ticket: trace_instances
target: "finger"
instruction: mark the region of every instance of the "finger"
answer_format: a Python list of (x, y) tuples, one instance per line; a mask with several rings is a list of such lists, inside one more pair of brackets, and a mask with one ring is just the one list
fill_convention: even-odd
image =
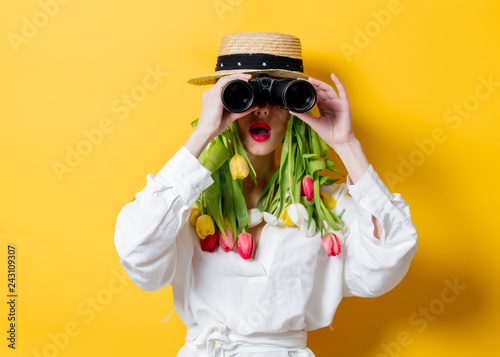
[(314, 129), (316, 125), (316, 124), (319, 119), (308, 113), (297, 113), (290, 111), (288, 112), (302, 120), (307, 124), (309, 125)]
[[(252, 74), (238, 73), (236, 74), (228, 75), (220, 78), (216, 83), (214, 83), (216, 84), (206, 91), (206, 95), (210, 98), (215, 98), (216, 101), (220, 98), (223, 88), (231, 81), (237, 79), (239, 79), (247, 81), (252, 78)], [(219, 105), (222, 105), (222, 102), (220, 101)]]
[(252, 78), (252, 74), (238, 73), (236, 74), (228, 75), (220, 78), (217, 82), (216, 85), (220, 86), (218, 87), (224, 86), (231, 81), (237, 79), (241, 79), (247, 81)]
[(334, 88), (330, 85), (326, 83), (312, 77), (309, 77), (308, 81), (314, 86), (318, 94), (318, 95), (322, 93), (326, 94), (330, 99), (338, 99), (339, 97), (336, 92)]
[[(319, 89), (316, 87), (321, 81), (315, 79), (311, 77), (309, 77), (307, 81), (309, 81), (317, 90), (316, 89), (317, 99), (316, 103), (318, 106), (318, 108), (324, 105), (325, 105), (329, 106), (330, 105), (325, 103), (331, 103), (332, 100), (338, 100), (339, 98), (337, 94), (334, 89), (330, 86), (324, 83), (322, 84), (326, 85), (322, 88), (324, 89)], [(301, 78), (300, 78), (300, 80), (306, 80)], [(329, 88), (329, 90), (325, 90), (327, 89), (325, 87)], [(294, 115), (298, 113), (293, 113)]]
[(241, 113), (233, 113), (236, 117), (236, 119), (238, 119), (251, 113), (258, 109), (259, 109), (259, 105), (254, 105), (245, 111)]
[(310, 82), (317, 90), (326, 91), (328, 90), (328, 87), (332, 88), (325, 83), (318, 80), (312, 77), (308, 77), (308, 79), (298, 78), (296, 79), (299, 80), (304, 80)]
[(338, 100), (339, 98), (333, 89), (331, 90), (333, 91), (317, 91), (317, 101), (320, 102), (324, 102), (334, 100)]
[(347, 99), (347, 94), (345, 89), (343, 85), (336, 75), (333, 73), (332, 72), (331, 77), (336, 86), (338, 91), (339, 91), (339, 97), (342, 99)]
[(332, 86), (318, 79), (317, 79), (310, 77), (309, 76), (309, 81), (319, 89), (323, 91), (329, 91), (333, 89)]
[(232, 122), (245, 116), (251, 113), (259, 108), (259, 106), (258, 105), (254, 105), (247, 110), (241, 113), (233, 113), (226, 110), (224, 111), (226, 116), (229, 118), (229, 122)]

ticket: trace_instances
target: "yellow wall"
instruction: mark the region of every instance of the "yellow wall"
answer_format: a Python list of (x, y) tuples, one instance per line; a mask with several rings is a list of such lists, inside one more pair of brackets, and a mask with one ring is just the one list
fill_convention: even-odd
[[(123, 273), (113, 243), (114, 224), (119, 210), (145, 185), (147, 173), (156, 173), (186, 140), (192, 130), (189, 123), (199, 115), (202, 92), (209, 88), (186, 85), (187, 78), (213, 73), (221, 35), (239, 31), (272, 31), (296, 34), (302, 40), (306, 73), (328, 82), (332, 70), (343, 81), (351, 101), (354, 130), (375, 169), (393, 192), (400, 192), (410, 205), (420, 239), (419, 250), (404, 281), (392, 291), (376, 299), (349, 298), (342, 302), (331, 326), (309, 334), (309, 346), (319, 356), (493, 356), (499, 319), (498, 218), (498, 185), (500, 90), (498, 2), (457, 0), (311, 1), (212, 0), (200, 1), (83, 1), (27, 0), (4, 2), (1, 13), (0, 72), (1, 83), (0, 132), (0, 226), (1, 356), (174, 356), (184, 342), (185, 328), (175, 311), (164, 323), (173, 307), (171, 287), (153, 293), (140, 290)], [(16, 351), (7, 348), (7, 245), (16, 246)], [(140, 88), (151, 70), (162, 72), (147, 90)], [(458, 291), (446, 290), (448, 284), (459, 284)], [(86, 154), (79, 161), (72, 149)], [(94, 137), (89, 146), (85, 133)]]

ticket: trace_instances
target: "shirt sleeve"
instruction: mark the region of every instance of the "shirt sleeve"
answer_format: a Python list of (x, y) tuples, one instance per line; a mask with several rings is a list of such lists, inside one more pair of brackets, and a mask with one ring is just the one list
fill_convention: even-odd
[(147, 185), (135, 195), (135, 200), (125, 205), (120, 212), (116, 221), (114, 241), (122, 266), (135, 284), (147, 291), (157, 290), (171, 283), (175, 275), (177, 255), (176, 238), (189, 217), (191, 207), (201, 192), (213, 183), (210, 172), (183, 146), (156, 175), (151, 174), (147, 175)]
[[(350, 196), (345, 192), (344, 198), (351, 201), (351, 215), (355, 215), (351, 222), (350, 231), (345, 240), (345, 247), (346, 253), (344, 267), (343, 296), (377, 297), (391, 290), (401, 281), (408, 271), (410, 263), (418, 247), (416, 228), (411, 218), (409, 206), (399, 193), (391, 193), (370, 164), (366, 173), (354, 184), (348, 174), (346, 186)], [(381, 223), (383, 230), (380, 240), (374, 236), (374, 226), (372, 220), (372, 214)]]

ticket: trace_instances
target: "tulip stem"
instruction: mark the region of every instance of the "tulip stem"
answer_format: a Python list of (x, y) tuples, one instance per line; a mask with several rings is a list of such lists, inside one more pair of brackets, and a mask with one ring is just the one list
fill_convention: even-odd
[(202, 192), (202, 194), (200, 196), (200, 206), (201, 214), (204, 215), (206, 213), (204, 209), (204, 192)]
[(235, 143), (234, 148), (234, 154), (237, 155), (238, 155), (237, 145)]
[(266, 197), (263, 208), (263, 211), (266, 211), (271, 200), (271, 195), (274, 190), (274, 188), (275, 184), (273, 182), (273, 184), (269, 190), (269, 191)]
[(293, 194), (292, 187), (294, 184), (293, 174), (292, 169), (292, 159), (293, 151), (292, 153), (293, 127), (293, 118), (290, 118), (291, 124), (289, 128), (290, 129), (287, 129), (289, 137), (288, 144), (288, 164), (289, 184), (289, 189), (291, 198), (293, 203), (295, 203), (294, 195)]

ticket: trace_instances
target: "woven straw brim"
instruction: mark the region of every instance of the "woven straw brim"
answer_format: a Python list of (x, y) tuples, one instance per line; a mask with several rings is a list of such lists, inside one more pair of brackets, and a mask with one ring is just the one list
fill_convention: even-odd
[(206, 76), (193, 78), (188, 80), (188, 84), (201, 85), (215, 84), (217, 79), (225, 76), (237, 73), (247, 73), (256, 76), (261, 73), (265, 73), (272, 77), (297, 79), (298, 78), (308, 79), (310, 77), (302, 73), (292, 71), (280, 70), (230, 70), (226, 71), (219, 71), (215, 74)]
[[(218, 57), (237, 54), (244, 54), (257, 53), (288, 57), (301, 60), (302, 58), (300, 39), (295, 36), (281, 33), (267, 32), (240, 32), (226, 35), (222, 37)], [(301, 78), (306, 79), (310, 77), (301, 72), (282, 69), (250, 69), (240, 68), (242, 69), (220, 70), (211, 75), (203, 76), (190, 79), (187, 83), (197, 85), (214, 84), (217, 78), (237, 73), (247, 73), (256, 74), (265, 73), (271, 76), (296, 79)]]

